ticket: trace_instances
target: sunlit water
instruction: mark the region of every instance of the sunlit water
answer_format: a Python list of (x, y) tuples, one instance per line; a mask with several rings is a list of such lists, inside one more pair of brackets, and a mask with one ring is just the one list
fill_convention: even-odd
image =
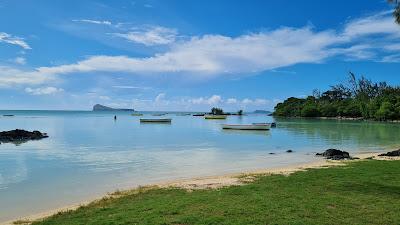
[[(163, 117), (172, 118), (172, 124), (139, 124), (139, 118), (124, 112), (117, 113), (117, 120), (112, 119), (115, 113), (79, 112), (17, 111), (0, 111), (0, 114), (15, 114), (14, 117), (0, 117), (0, 130), (22, 129), (46, 131), (50, 137), (39, 141), (32, 141), (18, 145), (0, 144), (0, 222), (80, 202), (119, 189), (163, 181), (201, 176), (223, 174), (256, 169), (278, 167), (308, 162), (314, 159), (315, 152), (320, 152), (328, 148), (339, 148), (354, 153), (382, 151), (398, 147), (400, 135), (400, 124), (325, 120), (276, 119), (278, 127), (267, 132), (225, 131), (221, 129), (221, 123), (241, 123), (268, 122), (274, 119), (265, 115), (231, 116), (225, 121), (217, 120), (206, 120), (202, 117), (184, 116), (169, 114)], [(293, 149), (295, 153), (285, 153), (289, 149)]]

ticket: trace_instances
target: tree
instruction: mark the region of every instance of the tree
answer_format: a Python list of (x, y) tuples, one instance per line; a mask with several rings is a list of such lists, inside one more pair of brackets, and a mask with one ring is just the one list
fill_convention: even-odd
[(241, 116), (242, 114), (243, 116), (243, 110), (240, 110), (236, 113)]
[(400, 23), (400, 0), (389, 0), (387, 1), (395, 6), (395, 8), (393, 14), (394, 18), (395, 16), (395, 20), (399, 25)]
[(374, 82), (362, 76), (358, 78), (350, 71), (347, 83), (338, 84), (333, 86), (328, 90), (320, 94), (316, 91), (313, 91), (313, 95), (303, 98), (296, 98), (292, 97), (287, 99), (283, 102), (276, 105), (275, 108), (274, 116), (295, 117), (335, 117), (339, 116), (356, 118), (361, 117), (366, 119), (385, 120), (400, 120), (400, 86), (390, 86), (384, 82)]
[(393, 108), (390, 102), (383, 102), (380, 108), (379, 109), (376, 113), (376, 119), (381, 120), (385, 120), (392, 119), (394, 114)]
[(211, 114), (216, 115), (220, 115), (224, 114), (223, 110), (220, 108), (213, 107), (211, 110)]
[(317, 117), (321, 114), (320, 113), (316, 105), (310, 104), (306, 104), (302, 110), (301, 111), (301, 116), (304, 117)]

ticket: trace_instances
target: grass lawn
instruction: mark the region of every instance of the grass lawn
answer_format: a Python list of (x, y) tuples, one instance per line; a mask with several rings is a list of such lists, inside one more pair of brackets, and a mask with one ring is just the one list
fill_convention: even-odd
[(298, 172), (289, 176), (276, 175), (270, 176), (262, 176), (254, 182), (243, 186), (235, 186), (214, 190), (199, 190), (191, 192), (178, 189), (154, 189), (127, 194), (119, 198), (104, 199), (73, 211), (61, 213), (34, 224), (121, 224), (232, 224), (374, 224), (400, 224), (400, 161), (387, 161), (367, 160), (369, 161), (350, 162), (347, 166), (318, 169), (312, 169), (305, 172)]

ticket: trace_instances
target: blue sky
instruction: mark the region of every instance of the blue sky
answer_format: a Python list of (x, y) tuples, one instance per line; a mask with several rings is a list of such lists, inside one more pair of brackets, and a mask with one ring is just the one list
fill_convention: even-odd
[(160, 0), (92, 1), (0, 0), (0, 109), (77, 109), (90, 110), (93, 104), (99, 103), (116, 107), (133, 107), (138, 110), (187, 110), (192, 111), (207, 110), (214, 106), (222, 107), (227, 111), (263, 109), (273, 109), (276, 103), (290, 96), (300, 97), (309, 94), (316, 88), (323, 90), (336, 83), (346, 81), (348, 70), (376, 81), (386, 81), (394, 85), (399, 85), (400, 47), (400, 26), (396, 25), (391, 15), (392, 7), (385, 1), (344, 1), (292, 1), (236, 1), (220, 0), (184, 1)]

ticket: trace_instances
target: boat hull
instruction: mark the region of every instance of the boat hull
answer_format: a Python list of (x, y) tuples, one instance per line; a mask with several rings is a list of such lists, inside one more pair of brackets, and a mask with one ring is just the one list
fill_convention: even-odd
[(240, 130), (269, 130), (271, 126), (269, 125), (271, 124), (249, 124), (245, 125), (239, 124), (223, 124), (222, 127), (223, 129)]
[(143, 123), (171, 123), (172, 119), (140, 119), (140, 122)]
[(225, 119), (228, 117), (225, 115), (205, 115), (204, 118), (207, 119)]

